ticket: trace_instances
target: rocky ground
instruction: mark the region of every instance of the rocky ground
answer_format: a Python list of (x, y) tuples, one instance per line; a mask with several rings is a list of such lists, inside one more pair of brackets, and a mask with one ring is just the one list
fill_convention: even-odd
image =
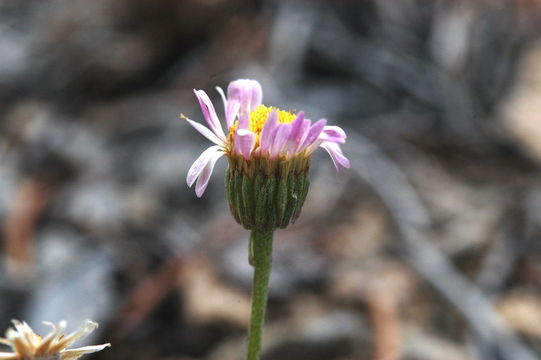
[(221, 115), (221, 101), (213, 89), (239, 77), (253, 77), (263, 83), (265, 102), (287, 109), (305, 110), (312, 118), (324, 117), (346, 129), (349, 137), (344, 149), (353, 167), (337, 175), (327, 155), (319, 152), (313, 160), (311, 190), (299, 222), (276, 234), (268, 319), (264, 347), (264, 360), (390, 360), (541, 359), (541, 5), (535, 0), (484, 1), (418, 0), (323, 1), (125, 0), (5, 0), (0, 3), (0, 215), (1, 222), (0, 327), (6, 329), (11, 318), (23, 319), (42, 332), (41, 320), (66, 320), (73, 327), (88, 317), (101, 324), (91, 343), (111, 342), (113, 346), (93, 359), (236, 360), (243, 357), (249, 309), (251, 269), (247, 262), (247, 233), (229, 216), (223, 186), (224, 162), (220, 163), (202, 200), (184, 184), (187, 169), (207, 144), (178, 114), (202, 120), (192, 88), (207, 90)]

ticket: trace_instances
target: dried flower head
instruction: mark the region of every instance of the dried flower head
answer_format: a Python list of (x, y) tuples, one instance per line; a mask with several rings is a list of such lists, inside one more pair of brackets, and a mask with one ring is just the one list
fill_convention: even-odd
[(83, 355), (100, 351), (111, 345), (109, 343), (100, 345), (87, 346), (73, 349), (65, 349), (79, 339), (84, 338), (94, 330), (99, 324), (88, 320), (77, 330), (70, 334), (66, 334), (62, 333), (66, 326), (65, 320), (55, 324), (48, 322), (43, 323), (52, 327), (52, 331), (43, 338), (34, 332), (26, 322), (20, 322), (13, 319), (14, 328), (9, 328), (6, 333), (6, 338), (0, 338), (0, 343), (11, 347), (13, 352), (0, 352), (0, 359), (25, 360), (74, 360), (79, 358)]
[(213, 105), (206, 93), (201, 90), (194, 90), (209, 128), (186, 118), (189, 123), (204, 136), (215, 144), (204, 151), (187, 172), (187, 182), (190, 187), (195, 183), (196, 196), (201, 197), (207, 186), (216, 162), (223, 154), (228, 157), (229, 166), (226, 178), (226, 187), (231, 209), (237, 221), (248, 229), (260, 228), (273, 229), (286, 226), (298, 216), (308, 190), (308, 172), (311, 155), (319, 146), (329, 153), (337, 170), (340, 166), (349, 167), (349, 161), (343, 154), (339, 144), (345, 143), (346, 134), (339, 126), (328, 126), (325, 118), (314, 122), (306, 118), (304, 112), (294, 113), (262, 105), (262, 87), (256, 80), (240, 79), (230, 83), (227, 90), (227, 98), (221, 88), (217, 88), (224, 102), (227, 135), (223, 130)]

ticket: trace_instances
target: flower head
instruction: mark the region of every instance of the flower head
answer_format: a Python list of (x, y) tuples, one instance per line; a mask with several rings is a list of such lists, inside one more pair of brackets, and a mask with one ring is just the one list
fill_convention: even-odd
[(62, 334), (67, 324), (63, 321), (57, 324), (46, 322), (43, 323), (52, 327), (51, 332), (43, 338), (35, 333), (27, 323), (13, 320), (14, 327), (7, 330), (5, 338), (0, 338), (0, 343), (10, 347), (14, 352), (0, 352), (0, 359), (21, 360), (75, 360), (86, 354), (100, 351), (111, 345), (107, 344), (88, 346), (72, 349), (65, 349), (79, 339), (85, 337), (93, 331), (99, 324), (88, 320), (77, 330), (70, 334)]
[(223, 129), (211, 100), (203, 90), (193, 90), (202, 110), (203, 115), (209, 127), (204, 126), (187, 118), (187, 121), (204, 136), (215, 144), (204, 151), (187, 172), (187, 182), (190, 187), (195, 183), (196, 196), (201, 197), (204, 193), (217, 160), (224, 155), (228, 156), (230, 163), (255, 162), (263, 161), (268, 175), (277, 168), (278, 164), (285, 162), (308, 164), (312, 153), (320, 146), (329, 153), (337, 170), (340, 166), (349, 167), (349, 160), (343, 155), (339, 143), (345, 143), (346, 134), (339, 126), (327, 126), (327, 120), (323, 119), (313, 122), (305, 117), (304, 112), (294, 113), (262, 105), (262, 87), (256, 80), (240, 79), (230, 83), (227, 89), (227, 97), (221, 88), (217, 88), (224, 103), (227, 134)]
[(224, 132), (212, 103), (206, 93), (201, 90), (194, 90), (209, 128), (186, 118), (193, 127), (215, 144), (204, 151), (187, 172), (187, 182), (190, 187), (195, 183), (196, 196), (201, 197), (207, 186), (216, 162), (221, 156), (226, 155), (228, 159), (228, 169), (226, 175), (226, 189), (231, 212), (239, 224), (250, 230), (259, 229), (272, 231), (278, 228), (284, 228), (298, 217), (308, 192), (309, 184), (308, 173), (311, 155), (320, 146), (330, 154), (337, 171), (340, 166), (349, 167), (349, 161), (343, 154), (339, 144), (345, 142), (346, 134), (339, 126), (328, 126), (325, 119), (314, 122), (306, 118), (304, 112), (294, 113), (263, 105), (261, 85), (256, 80), (240, 79), (230, 83), (227, 89), (227, 97), (221, 88), (217, 88), (224, 103), (227, 133)]

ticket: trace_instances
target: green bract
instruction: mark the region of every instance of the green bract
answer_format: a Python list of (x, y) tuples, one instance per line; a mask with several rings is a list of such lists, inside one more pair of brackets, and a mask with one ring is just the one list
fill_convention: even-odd
[(226, 174), (226, 190), (231, 212), (238, 223), (248, 230), (261, 229), (273, 231), (278, 228), (285, 228), (297, 219), (304, 203), (309, 189), (309, 172), (310, 158), (300, 157), (288, 160), (272, 160), (262, 157), (255, 157), (247, 161), (239, 156), (231, 156), (229, 160), (229, 164)]

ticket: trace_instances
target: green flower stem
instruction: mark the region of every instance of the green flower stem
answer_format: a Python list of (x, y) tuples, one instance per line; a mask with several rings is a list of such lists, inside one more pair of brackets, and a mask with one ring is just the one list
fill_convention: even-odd
[(252, 294), (252, 302), (251, 317), (248, 341), (247, 360), (259, 360), (261, 347), (263, 328), (267, 304), (267, 299), (272, 258), (273, 231), (256, 229), (251, 231), (250, 242), (250, 251), (251, 261), (254, 268), (254, 272)]

